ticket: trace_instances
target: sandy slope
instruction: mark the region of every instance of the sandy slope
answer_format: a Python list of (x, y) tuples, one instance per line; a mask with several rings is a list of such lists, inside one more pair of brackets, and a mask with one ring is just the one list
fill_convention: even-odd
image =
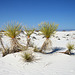
[[(48, 53), (48, 54), (35, 53), (34, 51), (33, 55), (35, 56), (35, 60), (32, 62), (31, 63), (25, 62), (22, 60), (21, 55), (22, 53), (21, 52), (7, 55), (8, 56), (2, 57), (1, 56), (3, 54), (0, 54), (0, 71), (0, 75), (75, 75), (75, 55), (71, 55), (71, 56), (60, 53), (58, 52), (61, 51), (61, 52), (67, 50), (66, 45), (68, 42), (75, 43), (75, 31), (69, 31), (67, 32), (57, 32), (55, 36), (56, 37), (51, 37), (52, 42), (53, 46), (53, 50), (55, 50), (55, 52), (51, 54)], [(44, 37), (43, 39), (43, 35), (41, 35), (39, 36), (37, 32), (36, 34), (32, 34), (31, 37), (31, 43), (33, 43), (35, 47), (36, 46), (36, 44), (39, 49), (42, 45), (45, 39)], [(20, 36), (21, 40), (19, 42), (24, 45), (26, 44), (26, 38), (25, 38), (26, 36), (22, 34), (20, 34), (19, 38)], [(10, 48), (10, 41), (7, 41), (11, 39), (5, 36), (3, 36), (4, 44), (9, 46)], [(37, 39), (33, 39), (33, 35), (35, 38)], [(66, 35), (69, 34), (69, 36)], [(75, 53), (75, 51), (72, 52)], [(59, 39), (60, 37), (60, 41)], [(31, 47), (30, 49), (32, 49)]]

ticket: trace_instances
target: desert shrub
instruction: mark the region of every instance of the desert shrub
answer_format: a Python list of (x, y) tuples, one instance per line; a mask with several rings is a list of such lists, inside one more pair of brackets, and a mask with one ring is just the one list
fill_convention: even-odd
[(51, 40), (49, 39), (53, 34), (54, 36), (56, 29), (57, 31), (58, 25), (58, 24), (55, 25), (54, 23), (50, 24), (45, 22), (40, 24), (39, 23), (39, 28), (41, 32), (45, 35), (46, 39), (42, 46), (40, 50), (41, 53), (43, 49), (44, 50), (46, 50), (49, 46), (48, 47), (49, 44), (52, 45)]
[(28, 37), (30, 37), (30, 36), (34, 31), (35, 29), (34, 28), (30, 29), (31, 28), (24, 27), (24, 31), (26, 32)]
[(18, 23), (14, 22), (12, 23), (8, 23), (5, 27), (5, 35), (10, 37), (11, 39), (11, 47), (9, 51), (9, 53), (21, 51), (21, 49), (23, 46), (19, 44), (17, 39), (16, 36), (20, 34), (22, 28), (21, 24), (20, 24), (17, 22)]
[(71, 50), (75, 49), (74, 48), (74, 44), (72, 44), (68, 43), (67, 46), (68, 50), (67, 50), (63, 53), (71, 55), (69, 54), (71, 54)]
[(20, 34), (22, 26), (18, 23), (14, 22), (16, 23), (8, 23), (5, 27), (5, 35), (10, 36), (8, 37), (14, 38), (18, 35)]
[(54, 23), (50, 24), (45, 22), (40, 24), (39, 23), (39, 27), (40, 31), (45, 35), (46, 38), (52, 37), (50, 36), (53, 35), (58, 27), (58, 24), (54, 25)]
[(74, 44), (72, 44), (68, 43), (67, 46), (68, 50), (70, 51), (74, 49)]
[(34, 48), (34, 52), (39, 52), (39, 50), (36, 46)]
[(27, 46), (26, 47), (28, 48), (30, 41), (30, 36), (34, 31), (36, 29), (33, 28), (31, 29), (24, 27), (24, 29), (27, 34)]
[(33, 61), (34, 57), (31, 53), (26, 53), (26, 52), (21, 55), (21, 56), (23, 59), (23, 61), (29, 62)]

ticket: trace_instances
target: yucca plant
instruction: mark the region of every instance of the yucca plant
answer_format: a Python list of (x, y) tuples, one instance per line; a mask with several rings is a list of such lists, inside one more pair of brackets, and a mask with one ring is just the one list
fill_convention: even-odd
[(25, 27), (24, 28), (24, 29), (27, 34), (28, 39), (33, 32), (34, 32), (35, 28), (30, 28), (32, 29)]
[(13, 52), (17, 51), (19, 47), (19, 44), (16, 38), (16, 36), (20, 34), (22, 26), (18, 23), (14, 22), (16, 23), (8, 23), (5, 27), (5, 35), (10, 37), (11, 39), (11, 47), (12, 45), (10, 52), (10, 53)]
[(41, 32), (45, 35), (46, 39), (42, 46), (40, 50), (41, 53), (43, 49), (44, 50), (48, 49), (48, 47), (52, 45), (51, 40), (49, 38), (54, 34), (55, 34), (56, 29), (57, 31), (58, 25), (58, 24), (55, 25), (54, 23), (50, 24), (49, 25), (49, 21), (48, 23), (44, 22), (43, 21), (40, 25), (39, 23), (39, 28)]
[(30, 29), (29, 29), (25, 27), (24, 28), (24, 29), (27, 34), (27, 48), (28, 48), (30, 40), (30, 35), (33, 33), (35, 29), (34, 28)]
[(69, 54), (71, 54), (71, 50), (75, 49), (74, 48), (74, 44), (72, 44), (68, 43), (67, 46), (68, 50), (64, 53), (67, 54), (71, 55)]
[(20, 56), (23, 58), (23, 61), (29, 62), (33, 61), (34, 56), (30, 53), (24, 53)]
[(33, 51), (35, 52), (39, 52), (39, 49), (35, 46)]

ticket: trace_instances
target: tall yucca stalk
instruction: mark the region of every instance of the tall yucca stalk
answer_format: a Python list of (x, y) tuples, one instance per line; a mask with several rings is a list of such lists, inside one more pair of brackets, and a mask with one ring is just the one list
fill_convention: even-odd
[(16, 38), (16, 36), (20, 34), (22, 26), (18, 23), (14, 22), (16, 23), (8, 23), (5, 28), (5, 35), (10, 37), (12, 42), (11, 43), (11, 47), (12, 45), (10, 52), (15, 52), (19, 46), (19, 44)]
[(34, 31), (35, 29), (34, 28), (30, 29), (29, 29), (25, 27), (24, 26), (25, 31), (27, 34), (27, 48), (28, 48), (30, 40), (30, 36)]
[(42, 50), (46, 50), (48, 47), (50, 43), (51, 46), (51, 40), (49, 40), (50, 37), (54, 34), (55, 34), (56, 29), (57, 31), (58, 25), (58, 24), (55, 25), (54, 23), (50, 24), (49, 25), (49, 21), (48, 23), (44, 22), (43, 21), (40, 25), (39, 23), (39, 28), (41, 32), (45, 35), (46, 39), (42, 46), (40, 51), (42, 52)]

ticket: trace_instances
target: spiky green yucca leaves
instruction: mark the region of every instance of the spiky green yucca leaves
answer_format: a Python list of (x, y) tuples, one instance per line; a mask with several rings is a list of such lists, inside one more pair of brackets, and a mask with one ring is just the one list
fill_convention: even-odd
[(25, 27), (24, 28), (25, 32), (26, 30), (27, 36), (27, 46), (26, 47), (28, 48), (30, 40), (30, 36), (34, 31), (36, 29), (32, 28), (34, 29), (29, 29)]
[(50, 36), (55, 33), (53, 32), (56, 31), (58, 27), (58, 24), (54, 25), (54, 23), (50, 24), (45, 22), (40, 24), (39, 23), (39, 27), (40, 31), (45, 35), (46, 38), (52, 37)]
[(58, 23), (57, 25), (53, 24), (55, 23), (49, 24), (49, 21), (48, 23), (44, 22), (43, 21), (40, 25), (39, 23), (39, 28), (41, 32), (45, 35), (46, 39), (41, 48), (40, 51), (41, 52), (44, 50), (51, 50), (51, 48), (52, 44), (50, 39), (48, 39), (52, 36), (50, 35), (53, 35), (58, 27)]
[(32, 28), (34, 29), (29, 29), (25, 27), (24, 26), (25, 32), (26, 30), (27, 36), (31, 37), (30, 36), (34, 31), (36, 29)]
[(16, 23), (8, 23), (6, 27), (5, 25), (5, 35), (10, 37), (11, 39), (11, 46), (9, 50), (9, 53), (7, 54), (17, 52), (21, 51), (21, 46), (18, 42), (16, 38), (16, 36), (20, 34), (21, 30), (21, 28), (20, 24), (15, 22)]
[(68, 54), (70, 55), (71, 54), (71, 50), (74, 49), (74, 44), (72, 44), (68, 43), (67, 46), (68, 50), (67, 50), (63, 53)]
[(22, 57), (24, 61), (30, 62), (33, 61), (33, 57), (35, 57), (30, 53), (24, 53), (20, 56)]
[(21, 29), (21, 27), (19, 23), (11, 23), (13, 24), (8, 24), (5, 28), (6, 32), (5, 30), (5, 35), (10, 36), (8, 37), (15, 38), (19, 33), (20, 35)]
[(67, 46), (67, 47), (70, 52), (73, 48), (74, 50), (74, 44), (72, 44), (68, 43)]

